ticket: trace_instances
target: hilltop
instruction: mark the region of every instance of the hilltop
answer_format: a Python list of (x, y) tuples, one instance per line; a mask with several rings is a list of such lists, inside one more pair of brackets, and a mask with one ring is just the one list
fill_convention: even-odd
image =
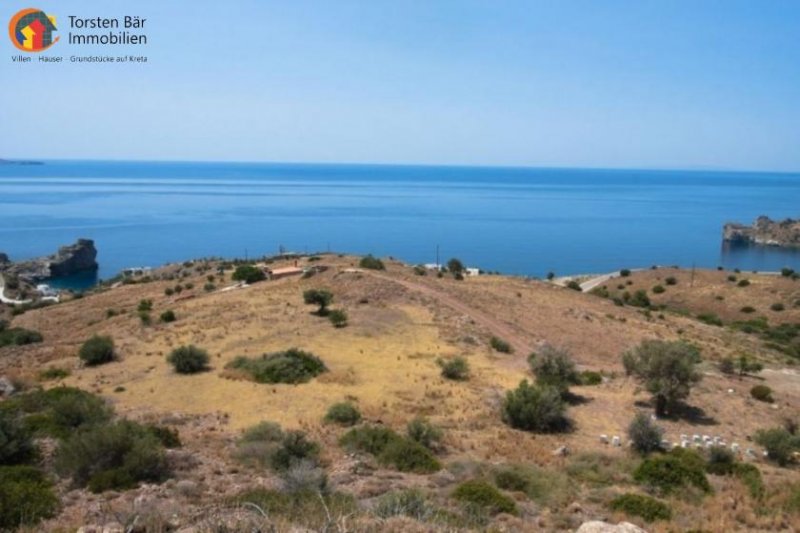
[[(258, 505), (279, 531), (294, 526), (360, 531), (465, 529), (492, 526), (500, 530), (573, 530), (588, 520), (632, 521), (649, 531), (689, 530), (790, 530), (800, 528), (800, 479), (796, 465), (777, 466), (753, 440), (759, 430), (781, 427), (800, 412), (800, 343), (800, 282), (791, 276), (662, 268), (622, 272), (585, 293), (542, 280), (494, 275), (457, 278), (383, 258), (383, 271), (361, 267), (359, 257), (326, 255), (269, 261), (268, 269), (305, 269), (305, 274), (243, 284), (231, 278), (238, 265), (214, 260), (189, 261), (118, 281), (72, 299), (12, 316), (9, 326), (40, 333), (43, 341), (0, 348), (0, 373), (19, 390), (7, 402), (26, 395), (21, 389), (74, 387), (96, 395), (112, 406), (117, 416), (178, 431), (183, 448), (167, 450), (168, 480), (95, 495), (54, 476), (61, 505), (54, 517), (42, 523), (45, 529), (137, 520), (167, 530), (191, 526), (202, 532), (223, 523), (238, 529), (265, 517), (243, 503), (242, 494), (260, 489)], [(609, 508), (618, 495), (649, 492), (632, 474), (643, 460), (628, 448), (627, 428), (636, 413), (652, 414), (651, 394), (623, 368), (622, 355), (648, 340), (683, 341), (699, 350), (701, 380), (673, 417), (656, 419), (669, 443), (680, 443), (682, 435), (705, 435), (741, 445), (740, 462), (756, 467), (765, 488), (757, 495), (738, 476), (710, 475), (708, 492), (649, 493), (670, 508), (670, 519), (648, 522), (634, 513)], [(570, 427), (567, 432), (540, 433), (516, 430), (502, 420), (505, 394), (533, 376), (527, 356), (545, 351), (549, 345), (569, 353), (581, 378), (571, 386), (566, 411)], [(331, 499), (286, 500), (287, 478), (268, 467), (243, 460), (242, 432), (264, 421), (278, 423), (284, 431), (300, 430), (319, 447), (317, 462), (327, 476)], [(420, 416), (440, 430), (441, 438), (430, 455), (442, 468), (403, 468), (339, 441), (349, 428), (323, 421), (331, 406), (344, 401), (357, 408), (363, 423), (405, 434), (407, 425)], [(232, 363), (239, 355), (253, 358), (297, 348), (318, 357), (327, 370), (298, 383), (259, 383)], [(498, 514), (475, 501), (465, 507), (457, 486), (475, 479), (500, 487), (499, 496), (514, 504)], [(177, 374), (165, 358), (177, 348), (192, 345), (209, 353), (208, 370), (189, 375)], [(95, 335), (112, 337), (116, 357), (106, 365), (88, 366), (77, 357), (83, 343)], [(304, 300), (304, 292), (315, 289), (332, 293), (331, 309), (346, 311), (347, 326), (337, 327)], [(764, 367), (743, 377), (724, 372), (724, 363), (745, 356)], [(461, 357), (469, 364), (469, 379), (445, 379), (440, 365)], [(769, 386), (774, 402), (757, 401), (750, 395), (755, 384)], [(50, 475), (50, 455), (57, 442), (47, 437), (42, 468)], [(601, 440), (620, 436), (622, 447)]]

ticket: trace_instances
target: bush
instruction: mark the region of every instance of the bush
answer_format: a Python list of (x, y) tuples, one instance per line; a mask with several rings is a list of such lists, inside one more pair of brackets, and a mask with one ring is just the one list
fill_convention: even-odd
[(176, 316), (173, 310), (168, 310), (163, 312), (160, 316), (160, 318), (161, 322), (166, 323), (170, 323), (176, 321)]
[(0, 465), (10, 465), (26, 463), (33, 460), (37, 455), (35, 447), (32, 440), (30, 432), (22, 423), (17, 413), (0, 410)]
[(523, 380), (517, 389), (507, 392), (503, 407), (502, 417), (504, 422), (514, 428), (534, 432), (552, 432), (564, 430), (568, 424), (564, 415), (565, 407), (559, 390), (551, 387), (543, 387), (530, 385), (527, 380)]
[(462, 261), (456, 258), (451, 258), (447, 263), (448, 270), (454, 274), (462, 273), (466, 269)]
[(507, 342), (497, 337), (493, 336), (490, 340), (490, 345), (495, 351), (508, 354), (513, 353), (513, 349), (511, 345)]
[(772, 395), (772, 389), (765, 385), (756, 385), (751, 388), (750, 393), (753, 398), (760, 401), (769, 403), (773, 403), (774, 399)]
[(174, 294), (174, 290), (170, 287), (169, 287), (164, 290), (164, 294), (167, 296), (171, 296)]
[(750, 306), (743, 306), (740, 310), (741, 313), (750, 314), (755, 312), (756, 310), (754, 307)]
[(664, 434), (664, 430), (653, 422), (648, 415), (640, 412), (634, 418), (628, 427), (628, 436), (631, 441), (633, 449), (642, 455), (646, 455), (661, 449), (661, 442)]
[(429, 520), (437, 513), (436, 509), (427, 503), (427, 498), (421, 490), (417, 489), (407, 489), (387, 493), (379, 498), (373, 510), (374, 514), (379, 517), (386, 519), (395, 516), (406, 516), (419, 521), (425, 521)]
[(357, 408), (350, 402), (341, 402), (333, 405), (329, 408), (324, 418), (324, 422), (335, 423), (345, 426), (351, 426), (357, 424), (361, 419), (361, 414)]
[(671, 508), (666, 504), (658, 500), (644, 495), (628, 493), (618, 496), (611, 501), (610, 508), (616, 511), (621, 511), (629, 515), (639, 517), (648, 522), (659, 520), (670, 520), (672, 516)]
[(702, 313), (697, 315), (697, 319), (706, 324), (720, 327), (723, 326), (723, 321), (714, 313)]
[(261, 269), (252, 265), (240, 265), (235, 270), (231, 277), (235, 281), (242, 281), (248, 284), (250, 284), (262, 281), (266, 279), (266, 273)]
[(159, 482), (169, 475), (163, 447), (156, 436), (145, 427), (130, 421), (122, 420), (75, 433), (58, 448), (55, 459), (56, 470), (61, 474), (71, 477), (74, 484), (78, 486), (87, 486), (93, 492), (134, 488), (140, 481)]
[(445, 361), (440, 359), (438, 362), (441, 368), (441, 375), (447, 379), (460, 381), (469, 379), (470, 370), (468, 361), (463, 356), (458, 356)]
[(138, 316), (143, 326), (149, 326), (152, 322), (152, 318), (149, 312), (145, 311), (138, 311)]
[(343, 310), (336, 309), (329, 312), (329, 319), (333, 326), (337, 328), (342, 328), (348, 326), (348, 317), (347, 313)]
[(792, 277), (795, 273), (796, 272), (792, 269), (787, 267), (785, 267), (781, 269), (781, 275), (784, 277)]
[(290, 523), (294, 526), (302, 526), (305, 530), (316, 531), (325, 531), (331, 529), (331, 520), (341, 520), (354, 515), (358, 512), (358, 503), (352, 495), (336, 492), (321, 493), (314, 491), (307, 491), (289, 492), (259, 488), (245, 491), (234, 498), (234, 502), (240, 505), (244, 503), (250, 503), (256, 506), (269, 516), (271, 524), (273, 519), (279, 518), (285, 523)]
[(419, 276), (423, 276), (427, 275), (427, 271), (425, 267), (420, 265), (415, 265), (413, 268), (414, 273)]
[(327, 368), (320, 358), (311, 353), (300, 350), (296, 348), (292, 348), (283, 352), (270, 353), (254, 358), (239, 356), (229, 363), (226, 368), (238, 369), (246, 373), (255, 381), (259, 383), (285, 383), (294, 384), (307, 382), (318, 375), (327, 371)]
[(319, 454), (320, 449), (317, 443), (308, 439), (306, 435), (303, 431), (293, 430), (285, 433), (279, 447), (275, 450), (270, 459), (270, 465), (275, 472), (286, 472), (292, 467), (304, 461), (311, 461), (316, 464)]
[(215, 289), (216, 291), (216, 286), (212, 283), (209, 282), (204, 284), (203, 289), (206, 292), (213, 292)]
[(414, 441), (429, 449), (433, 449), (438, 445), (441, 440), (443, 433), (441, 429), (422, 417), (416, 417), (407, 424), (407, 437)]
[(667, 277), (665, 280), (666, 285), (671, 286), (677, 285), (677, 279), (674, 277), (670, 276), (671, 277)]
[(765, 493), (765, 488), (761, 474), (759, 470), (755, 465), (746, 463), (735, 463), (733, 469), (733, 474), (746, 486), (751, 497), (755, 499), (762, 499)]
[(41, 390), (28, 393), (11, 399), (3, 404), (9, 411), (23, 415), (22, 421), (24, 426), (36, 435), (49, 436), (59, 438), (66, 438), (77, 430), (90, 427), (107, 422), (111, 417), (112, 411), (101, 398), (76, 388), (68, 387), (56, 387), (45, 391)]
[(742, 279), (737, 283), (738, 287), (746, 287), (750, 285), (750, 281), (746, 279)]
[(652, 288), (652, 292), (655, 294), (661, 294), (667, 291), (666, 290), (662, 285), (661, 285), (656, 285)]
[(373, 255), (367, 255), (360, 260), (359, 265), (362, 268), (376, 270), (385, 270), (385, 266), (381, 260), (372, 256)]
[(586, 370), (580, 373), (578, 377), (578, 384), (584, 386), (592, 386), (601, 384), (603, 380), (602, 376), (599, 372)]
[(663, 494), (668, 494), (691, 487), (695, 487), (703, 492), (711, 492), (711, 487), (705, 475), (705, 463), (702, 457), (693, 451), (681, 448), (677, 448), (666, 454), (652, 456), (643, 460), (634, 472), (633, 476), (634, 480)]
[(323, 289), (310, 289), (303, 292), (304, 302), (309, 305), (318, 305), (319, 307), (317, 314), (324, 317), (327, 313), (327, 307), (333, 302), (333, 295), (330, 291)]
[(580, 283), (575, 280), (571, 280), (566, 283), (566, 287), (572, 290), (579, 291), (577, 292), (582, 292), (582, 289)]
[(13, 531), (22, 526), (33, 526), (43, 519), (53, 517), (58, 510), (59, 502), (52, 489), (52, 485), (47, 479), (42, 471), (29, 466), (0, 466), (0, 530), (6, 530)]
[(491, 514), (505, 513), (515, 515), (517, 514), (517, 508), (515, 502), (510, 498), (502, 493), (495, 487), (483, 481), (477, 480), (472, 480), (461, 483), (453, 493), (453, 497), (463, 503), (474, 505), (479, 507)]
[(541, 349), (538, 354), (531, 354), (528, 359), (530, 366), (536, 377), (536, 384), (540, 386), (547, 386), (555, 388), (563, 395), (567, 393), (570, 385), (577, 382), (577, 374), (574, 363), (568, 351), (548, 345), (544, 345)]
[(773, 303), (770, 307), (771, 310), (775, 312), (781, 312), (785, 310), (785, 307), (783, 303)]
[(209, 356), (206, 351), (193, 345), (179, 347), (172, 351), (167, 357), (167, 361), (172, 364), (176, 372), (182, 374), (192, 374), (208, 370)]
[(152, 425), (145, 425), (146, 429), (154, 435), (165, 448), (171, 449), (183, 447), (179, 434), (177, 430), (166, 426)]
[(114, 360), (114, 340), (110, 337), (103, 337), (96, 335), (85, 342), (78, 353), (78, 357), (89, 366), (96, 366), (108, 363)]
[(755, 438), (756, 442), (765, 448), (768, 458), (782, 466), (786, 466), (793, 461), (793, 452), (800, 450), (800, 436), (793, 435), (783, 428), (775, 428), (771, 429), (758, 431)]
[(393, 467), (400, 471), (425, 474), (437, 471), (442, 467), (427, 448), (409, 439), (404, 438), (388, 428), (377, 426), (364, 426), (349, 430), (340, 440), (340, 444), (351, 451), (358, 451), (368, 453), (376, 457), (379, 463)]
[(40, 380), (46, 381), (47, 380), (62, 379), (67, 377), (71, 374), (70, 370), (64, 368), (58, 367), (49, 367), (39, 372), (38, 376)]
[(631, 273), (630, 269), (621, 269), (620, 272), (620, 276), (623, 277), (628, 277), (632, 274)]
[(651, 303), (649, 298), (644, 290), (641, 289), (634, 292), (633, 296), (629, 296), (626, 302), (630, 305), (636, 307), (646, 308), (650, 307)]
[(19, 346), (42, 342), (43, 338), (39, 332), (22, 328), (12, 328), (8, 329), (4, 328), (0, 330), (0, 348), (14, 345)]
[(733, 473), (735, 468), (736, 460), (734, 453), (725, 447), (719, 446), (713, 446), (709, 451), (706, 467), (706, 472), (716, 475), (729, 475)]

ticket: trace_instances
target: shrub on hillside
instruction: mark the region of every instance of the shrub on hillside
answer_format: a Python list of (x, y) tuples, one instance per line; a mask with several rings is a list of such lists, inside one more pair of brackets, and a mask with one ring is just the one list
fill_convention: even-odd
[(698, 320), (709, 325), (718, 326), (723, 326), (723, 322), (719, 316), (714, 313), (708, 312), (710, 313), (701, 313), (696, 316)]
[(502, 493), (495, 487), (485, 481), (477, 480), (472, 480), (461, 483), (453, 493), (453, 497), (460, 502), (477, 506), (492, 515), (500, 513), (517, 514), (517, 508), (515, 502), (510, 498)]
[(342, 328), (348, 326), (348, 317), (347, 313), (343, 310), (337, 309), (333, 309), (328, 315), (328, 317), (333, 326), (337, 328)]
[(140, 481), (159, 482), (167, 477), (168, 469), (162, 444), (154, 434), (145, 427), (131, 421), (123, 420), (75, 433), (58, 448), (55, 459), (56, 470), (61, 474), (70, 477), (76, 486), (87, 486), (93, 492), (134, 488)]
[(415, 265), (413, 268), (414, 273), (419, 276), (423, 276), (427, 275), (427, 269), (423, 266), (419, 265)]
[(357, 501), (352, 495), (339, 492), (299, 491), (294, 492), (261, 488), (247, 490), (234, 497), (234, 502), (240, 505), (247, 503), (254, 505), (268, 516), (270, 525), (276, 519), (280, 519), (280, 523), (292, 525), (306, 531), (326, 531), (331, 529), (332, 523), (342, 523), (358, 513), (360, 509)]
[(65, 438), (78, 430), (98, 425), (107, 422), (112, 417), (112, 411), (101, 398), (79, 389), (70, 387), (57, 387), (47, 390), (38, 390), (12, 398), (3, 404), (8, 411), (23, 415), (22, 424), (36, 435)]
[(768, 458), (782, 466), (786, 466), (793, 461), (793, 455), (796, 451), (800, 451), (800, 435), (794, 435), (783, 428), (774, 428), (757, 431), (755, 441), (766, 449)]
[(601, 373), (594, 371), (587, 370), (580, 373), (577, 381), (579, 385), (585, 386), (589, 386), (598, 385), (602, 383), (603, 379)]
[(664, 434), (664, 430), (653, 422), (649, 416), (641, 412), (636, 414), (634, 418), (629, 425), (627, 432), (633, 449), (640, 454), (645, 455), (661, 450), (661, 442)]
[(327, 315), (327, 307), (333, 302), (333, 295), (330, 291), (323, 289), (310, 289), (303, 292), (304, 302), (309, 305), (318, 305), (319, 307), (317, 313), (319, 316), (323, 316)]
[(13, 531), (20, 527), (29, 526), (34, 526), (43, 519), (53, 517), (58, 510), (59, 502), (52, 489), (52, 485), (41, 470), (28, 466), (0, 466), (0, 530), (7, 531)]
[(172, 364), (176, 372), (182, 374), (192, 374), (208, 370), (208, 366), (210, 358), (206, 351), (193, 345), (182, 346), (173, 350), (167, 357), (167, 361)]
[(775, 312), (781, 312), (785, 310), (785, 306), (783, 303), (777, 302), (779, 303), (773, 303), (770, 307), (771, 310)]
[(566, 287), (572, 290), (574, 290), (578, 292), (582, 292), (582, 290), (581, 286), (579, 282), (575, 280), (571, 280), (566, 283)]
[(452, 380), (465, 380), (469, 379), (470, 370), (468, 361), (463, 357), (457, 356), (448, 360), (437, 360), (441, 368), (441, 374), (444, 378)]
[(30, 432), (22, 423), (18, 414), (14, 412), (8, 411), (0, 410), (0, 465), (10, 465), (26, 463), (32, 460), (36, 457), (36, 449), (33, 443)]
[[(634, 292), (632, 296), (629, 295), (625, 303), (632, 306), (637, 307), (646, 308), (650, 307), (651, 303), (649, 298), (644, 290), (641, 289)], [(627, 292), (624, 294), (628, 294)]]
[(620, 276), (623, 277), (629, 277), (631, 274), (631, 270), (626, 268), (620, 270)]
[(298, 463), (305, 461), (311, 461), (316, 464), (319, 454), (320, 448), (318, 444), (308, 438), (305, 432), (297, 430), (292, 430), (285, 433), (279, 447), (276, 448), (270, 459), (270, 465), (275, 472), (285, 472)]
[(547, 386), (555, 388), (563, 395), (568, 392), (569, 386), (577, 382), (577, 373), (575, 368), (575, 364), (570, 354), (565, 350), (554, 347), (550, 345), (545, 345), (540, 349), (538, 353), (531, 354), (528, 359), (531, 369), (536, 377), (536, 384), (540, 386)]
[(358, 451), (368, 453), (375, 456), (379, 463), (393, 467), (400, 471), (425, 474), (440, 470), (441, 465), (427, 448), (416, 442), (402, 437), (390, 429), (379, 426), (363, 426), (349, 430), (340, 440), (342, 446), (352, 451)]
[(534, 432), (550, 432), (561, 431), (567, 428), (568, 423), (565, 417), (565, 406), (559, 390), (555, 388), (530, 385), (527, 380), (523, 380), (517, 389), (507, 392), (503, 407), (502, 417), (504, 422), (514, 428)]
[(387, 493), (381, 496), (376, 503), (372, 513), (381, 518), (386, 519), (396, 516), (406, 516), (418, 521), (424, 522), (432, 518), (437, 512), (436, 508), (429, 504), (427, 496), (419, 489), (406, 489)]
[(628, 493), (618, 496), (611, 501), (610, 508), (616, 511), (621, 511), (631, 516), (637, 516), (648, 522), (652, 522), (658, 520), (669, 520), (672, 516), (672, 511), (668, 505), (660, 501), (645, 495)]
[(262, 422), (254, 426), (247, 429), (236, 443), (236, 449), (234, 456), (237, 460), (246, 464), (263, 467), (265, 468), (270, 466), (273, 455), (280, 445), (284, 437), (284, 433), (278, 424), (271, 422)]
[(165, 426), (149, 424), (144, 427), (156, 437), (163, 446), (168, 449), (180, 448), (182, 445), (178, 431), (176, 429)]
[(69, 369), (58, 367), (49, 367), (39, 372), (38, 378), (43, 381), (67, 378), (71, 373)]
[(743, 306), (740, 310), (741, 313), (748, 314), (754, 313), (756, 310), (754, 307), (750, 306)]
[(326, 372), (327, 368), (321, 359), (313, 354), (294, 348), (282, 352), (270, 353), (254, 358), (242, 356), (237, 357), (225, 367), (243, 371), (258, 383), (287, 383), (294, 384), (307, 382), (322, 373)]
[(260, 268), (253, 265), (240, 265), (235, 270), (231, 277), (235, 281), (242, 281), (248, 284), (250, 284), (265, 280), (266, 276), (265, 272)]
[(656, 455), (644, 459), (634, 472), (633, 476), (634, 480), (641, 484), (664, 494), (668, 494), (692, 487), (696, 488), (703, 492), (711, 492), (711, 487), (705, 474), (705, 461), (696, 452), (681, 448), (677, 448), (666, 454)]
[(81, 347), (79, 351), (79, 357), (89, 366), (94, 366), (107, 363), (113, 361), (115, 357), (114, 342), (110, 336), (99, 336), (95, 335), (86, 341)]
[(760, 401), (769, 403), (773, 403), (774, 399), (772, 395), (772, 390), (769, 386), (759, 384), (754, 386), (750, 389), (750, 393), (753, 398)]
[(490, 338), (490, 345), (495, 351), (508, 354), (513, 353), (513, 349), (511, 345), (507, 342), (497, 337), (494, 336)]
[(161, 313), (160, 317), (160, 321), (164, 323), (170, 323), (176, 321), (176, 316), (173, 310), (168, 310)]
[(355, 405), (349, 402), (340, 402), (330, 406), (324, 418), (324, 422), (335, 423), (345, 426), (351, 426), (357, 424), (361, 419), (361, 414)]
[(43, 338), (39, 332), (22, 328), (6, 328), (0, 329), (0, 348), (7, 346), (19, 346), (42, 342)]
[(666, 290), (662, 285), (661, 285), (656, 285), (652, 288), (652, 292), (655, 294), (661, 294), (667, 291)]
[(746, 287), (750, 285), (750, 281), (746, 279), (742, 279), (737, 283), (738, 287)]
[(385, 270), (385, 266), (381, 260), (372, 256), (373, 255), (367, 255), (360, 260), (359, 265), (361, 268), (377, 270)]
[(443, 435), (442, 429), (433, 424), (423, 417), (418, 416), (411, 420), (407, 425), (407, 437), (429, 449), (434, 449), (440, 442)]
[(677, 284), (677, 279), (674, 277), (670, 276), (665, 279), (665, 284), (669, 286), (673, 286)]
[(729, 475), (733, 473), (735, 468), (736, 460), (734, 453), (730, 450), (721, 446), (714, 446), (708, 450), (708, 457), (706, 465), (706, 472), (716, 475)]

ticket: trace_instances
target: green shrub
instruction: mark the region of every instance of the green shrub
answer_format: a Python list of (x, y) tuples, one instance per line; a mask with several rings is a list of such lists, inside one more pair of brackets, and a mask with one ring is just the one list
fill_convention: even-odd
[[(641, 289), (634, 292), (633, 296), (629, 296), (626, 302), (628, 304), (635, 307), (648, 308), (651, 304), (649, 297), (647, 295), (646, 291)], [(627, 291), (625, 294), (628, 294)]]
[(540, 386), (546, 386), (555, 388), (563, 395), (567, 393), (570, 385), (577, 382), (577, 374), (574, 363), (568, 351), (548, 345), (544, 345), (537, 354), (531, 354), (528, 359), (531, 369), (536, 377), (536, 384)]
[(216, 291), (216, 285), (212, 283), (209, 282), (204, 284), (203, 289), (206, 292), (213, 292), (215, 289)]
[(351, 426), (357, 424), (361, 419), (361, 414), (357, 408), (350, 402), (341, 402), (333, 405), (329, 408), (324, 418), (324, 422), (335, 423), (345, 426)]
[(278, 424), (271, 422), (262, 422), (254, 426), (247, 429), (236, 443), (237, 447), (234, 457), (239, 461), (249, 465), (253, 465), (263, 467), (269, 467), (272, 461), (272, 457), (279, 447), (284, 438), (284, 433)]
[(652, 288), (652, 292), (655, 294), (661, 294), (667, 291), (666, 290), (662, 285), (661, 285), (656, 285)]
[(761, 474), (759, 470), (755, 465), (747, 463), (740, 463), (738, 462), (734, 464), (733, 470), (733, 474), (746, 486), (751, 497), (755, 499), (762, 499), (765, 493), (765, 488)]
[(428, 273), (425, 267), (420, 265), (415, 265), (413, 268), (414, 273), (419, 276), (424, 276)]
[(206, 351), (193, 345), (182, 346), (173, 350), (167, 357), (168, 363), (172, 364), (176, 372), (182, 374), (193, 374), (208, 370), (209, 356)]
[(677, 285), (677, 279), (674, 277), (670, 276), (671, 277), (667, 277), (665, 280), (666, 285), (671, 286)]
[(756, 442), (765, 448), (768, 458), (782, 466), (786, 466), (792, 462), (794, 452), (800, 450), (800, 435), (794, 435), (783, 428), (773, 428), (758, 431), (755, 438)]
[(490, 514), (505, 513), (515, 515), (517, 514), (517, 508), (515, 502), (510, 498), (502, 493), (495, 487), (488, 483), (478, 480), (471, 480), (462, 483), (457, 487), (453, 493), (453, 497), (460, 502), (467, 504), (475, 505), (485, 510)]
[(771, 310), (775, 312), (781, 312), (785, 310), (785, 306), (783, 303), (777, 302), (779, 303), (773, 303), (770, 307)]
[(708, 312), (710, 313), (701, 313), (697, 315), (697, 319), (702, 322), (710, 325), (719, 326), (723, 326), (723, 321), (714, 313)]
[(513, 428), (536, 432), (552, 432), (564, 430), (568, 425), (565, 415), (565, 407), (559, 390), (551, 387), (543, 387), (530, 385), (527, 380), (523, 380), (517, 389), (507, 392), (503, 407), (502, 420)]
[(677, 448), (666, 454), (651, 456), (642, 461), (633, 474), (634, 480), (641, 484), (654, 489), (663, 494), (668, 494), (691, 487), (695, 487), (703, 492), (711, 492), (711, 487), (705, 475), (705, 463), (702, 457), (693, 451), (681, 448)]
[(750, 281), (746, 279), (742, 279), (737, 283), (738, 287), (746, 287), (750, 285)]
[(160, 321), (164, 323), (170, 323), (176, 321), (176, 316), (173, 310), (168, 310), (163, 312), (160, 316)]
[(741, 313), (750, 314), (755, 312), (756, 310), (754, 307), (750, 306), (743, 306), (740, 310)]
[(769, 403), (773, 403), (774, 399), (772, 395), (772, 389), (765, 385), (756, 385), (751, 388), (750, 393), (753, 398), (760, 401)]
[(442, 429), (423, 418), (418, 416), (411, 420), (407, 425), (407, 437), (429, 449), (434, 449), (439, 443), (443, 435)]
[(359, 265), (362, 268), (376, 270), (385, 270), (385, 266), (381, 260), (372, 256), (373, 255), (367, 255), (360, 260)]
[(143, 326), (147, 326), (151, 325), (152, 321), (152, 318), (150, 313), (146, 311), (139, 311), (138, 314), (140, 321)]
[(343, 310), (337, 309), (331, 310), (328, 316), (330, 321), (334, 327), (338, 328), (342, 328), (348, 326), (348, 317), (347, 313)]
[(566, 287), (572, 290), (574, 290), (578, 292), (582, 292), (582, 289), (580, 283), (575, 280), (571, 280), (566, 283)]
[(13, 531), (22, 526), (34, 526), (41, 520), (55, 515), (59, 506), (59, 501), (52, 489), (52, 485), (47, 479), (42, 471), (29, 466), (0, 466), (0, 530)]
[(43, 338), (41, 334), (35, 331), (22, 328), (13, 328), (7, 329), (5, 328), (0, 331), (0, 348), (7, 346), (19, 346), (42, 342)]
[(323, 316), (327, 315), (327, 308), (332, 302), (334, 297), (330, 291), (323, 289), (310, 289), (303, 292), (304, 302), (309, 305), (318, 305), (319, 307), (317, 313), (319, 316)]
[(513, 353), (513, 349), (511, 345), (507, 342), (497, 337), (493, 336), (490, 340), (490, 345), (495, 351), (508, 354)]
[(112, 411), (101, 398), (76, 388), (68, 387), (56, 387), (45, 391), (41, 390), (33, 391), (13, 398), (3, 404), (9, 411), (24, 415), (22, 419), (24, 426), (37, 435), (64, 438), (70, 435), (77, 430), (93, 426), (107, 422), (112, 417)]
[(140, 312), (147, 312), (152, 311), (153, 305), (153, 304), (152, 300), (146, 299), (142, 299), (139, 303), (137, 307), (137, 311)]
[(250, 375), (253, 380), (259, 383), (285, 383), (294, 384), (307, 382), (318, 375), (327, 371), (327, 368), (320, 358), (311, 353), (294, 348), (282, 352), (270, 353), (254, 358), (239, 356), (225, 367), (241, 370)]
[(304, 431), (292, 430), (285, 433), (279, 447), (276, 448), (270, 459), (270, 465), (273, 470), (277, 472), (286, 472), (292, 467), (303, 461), (309, 461), (316, 464), (318, 459), (320, 448), (318, 444), (308, 438)]
[(715, 446), (709, 449), (706, 467), (706, 472), (716, 475), (729, 475), (733, 473), (735, 468), (736, 460), (734, 453), (728, 449), (721, 446)]
[(659, 520), (670, 520), (672, 516), (671, 508), (666, 504), (658, 500), (644, 495), (628, 493), (618, 496), (611, 501), (610, 508), (616, 511), (621, 511), (629, 515), (639, 517), (648, 522)]
[(265, 280), (266, 276), (265, 272), (261, 269), (252, 265), (239, 265), (231, 276), (234, 281), (242, 281), (248, 284), (251, 284)]
[(380, 426), (364, 426), (352, 429), (342, 436), (339, 443), (346, 449), (368, 453), (376, 457), (381, 464), (391, 466), (401, 471), (421, 473), (430, 473), (438, 470), (442, 467), (428, 449), (414, 441), (402, 437), (390, 429)]
[(429, 520), (437, 514), (437, 510), (427, 502), (427, 497), (420, 489), (407, 489), (387, 493), (381, 496), (376, 503), (373, 512), (376, 516), (386, 519), (395, 516), (406, 516), (418, 521), (424, 522)]
[(25, 463), (33, 460), (37, 456), (37, 451), (33, 443), (30, 431), (24, 426), (17, 413), (10, 411), (0, 410), (0, 465), (9, 465)]
[(130, 421), (124, 420), (99, 426), (75, 433), (58, 448), (55, 459), (55, 466), (58, 473), (70, 477), (76, 486), (88, 486), (92, 492), (134, 488), (140, 481), (159, 482), (167, 477), (168, 469), (162, 444), (156, 436), (145, 427)]
[(147, 430), (151, 432), (159, 441), (164, 447), (170, 449), (183, 447), (177, 430), (166, 426), (154, 425), (145, 425)]
[(648, 415), (640, 412), (636, 414), (628, 427), (628, 436), (635, 451), (643, 455), (652, 453), (661, 449), (661, 442), (664, 434), (664, 430), (653, 422)]
[(599, 372), (586, 370), (582, 372), (578, 375), (578, 384), (584, 386), (592, 386), (601, 384), (603, 380), (602, 376)]
[(470, 372), (468, 360), (461, 356), (457, 356), (448, 360), (438, 360), (438, 363), (441, 368), (441, 374), (444, 378), (457, 381), (469, 379)]
[(164, 290), (164, 294), (167, 296), (171, 296), (174, 294), (174, 290), (170, 287), (169, 287)]
[(47, 380), (62, 379), (67, 377), (71, 374), (70, 370), (64, 368), (58, 367), (49, 367), (39, 372), (38, 376), (40, 380), (46, 381)]
[(113, 361), (115, 357), (114, 342), (110, 336), (99, 336), (95, 335), (84, 343), (79, 350), (79, 357), (89, 366), (94, 366), (104, 364)]

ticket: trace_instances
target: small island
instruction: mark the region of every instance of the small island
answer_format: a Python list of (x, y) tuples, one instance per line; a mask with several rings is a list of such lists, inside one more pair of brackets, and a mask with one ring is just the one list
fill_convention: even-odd
[(800, 247), (800, 219), (794, 219), (788, 218), (781, 221), (774, 221), (766, 216), (759, 216), (752, 225), (748, 226), (740, 223), (726, 223), (723, 228), (723, 241), (744, 244), (754, 244), (784, 247)]

